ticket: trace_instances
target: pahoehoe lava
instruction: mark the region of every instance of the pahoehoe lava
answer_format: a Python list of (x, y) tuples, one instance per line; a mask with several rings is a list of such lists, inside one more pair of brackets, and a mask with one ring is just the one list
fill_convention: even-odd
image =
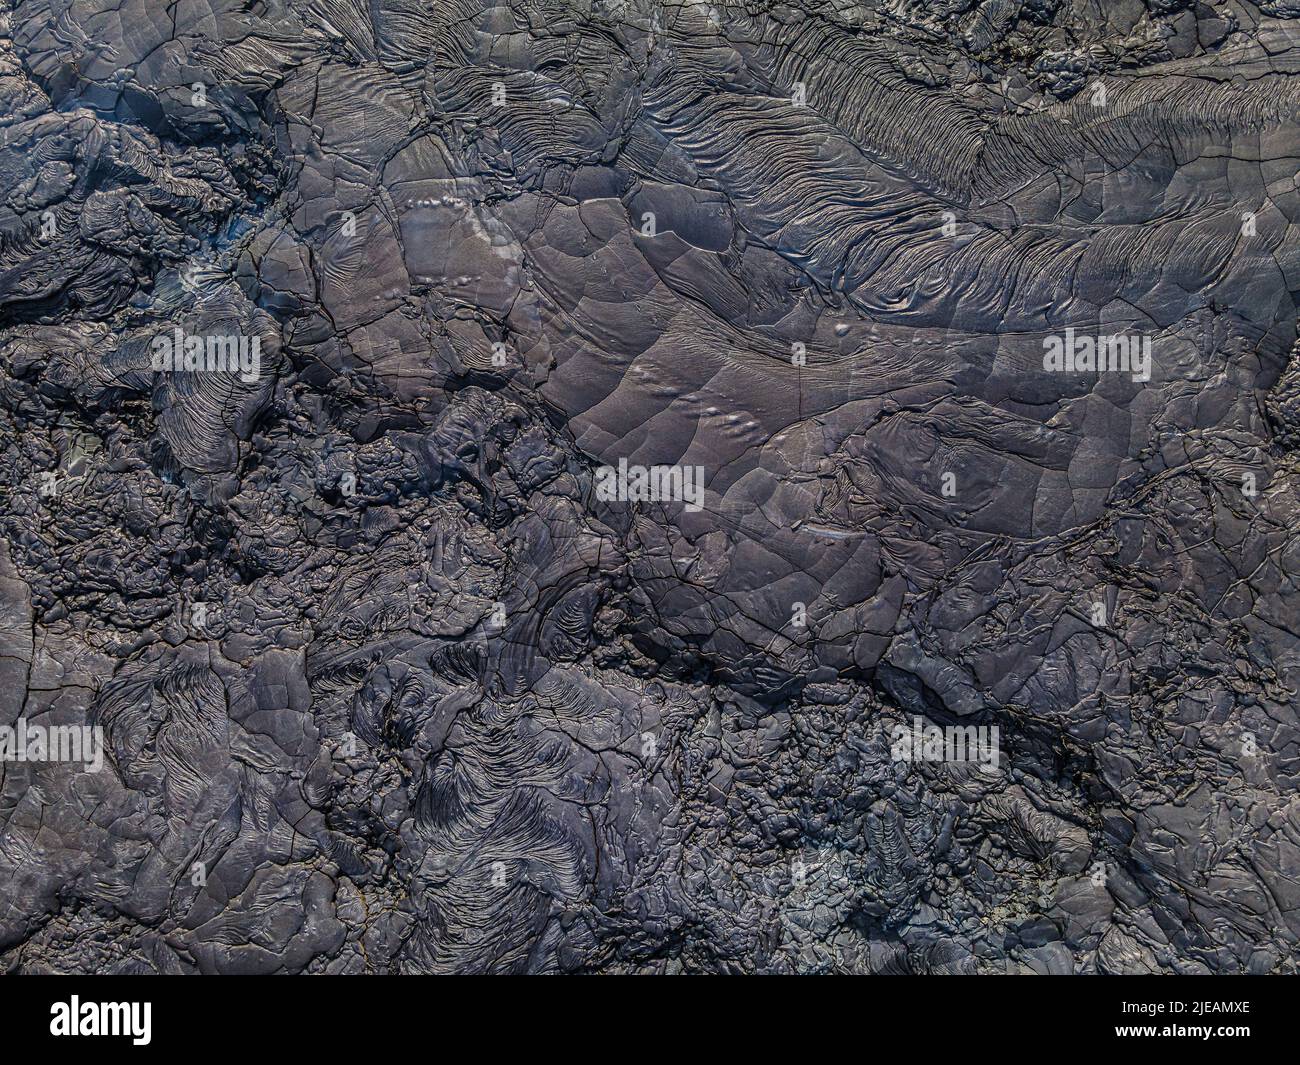
[(115, 0), (5, 0), (0, 30), (0, 971), (22, 973), (1294, 973), (1300, 970), (1300, 344), (1300, 5), (1292, 0), (285, 0), (123, 4)]

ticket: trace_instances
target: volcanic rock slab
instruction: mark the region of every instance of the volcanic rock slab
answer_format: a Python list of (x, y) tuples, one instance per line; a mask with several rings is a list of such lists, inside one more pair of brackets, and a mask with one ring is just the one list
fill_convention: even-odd
[(290, 0), (123, 4), (115, 0), (9, 0), (0, 35), (0, 969), (22, 973), (828, 972), (1293, 973), (1300, 970), (1300, 344), (1300, 6), (1278, 0), (880, 0)]

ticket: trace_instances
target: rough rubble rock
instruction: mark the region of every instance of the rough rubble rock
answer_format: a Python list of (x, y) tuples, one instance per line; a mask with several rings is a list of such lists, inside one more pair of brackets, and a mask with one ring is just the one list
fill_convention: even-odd
[[(90, 726), (104, 762), (0, 759), (0, 969), (16, 972), (490, 972), (1291, 973), (1300, 970), (1300, 451), (1300, 7), (1286, 0), (853, 2), (846, 0), (327, 0), (125, 6), (104, 0), (8, 0), (0, 36), (0, 726)], [(1043, 351), (1061, 335), (1148, 337), (1150, 372), (1048, 372)], [(701, 470), (699, 499), (610, 500), (601, 476), (621, 463)], [(899, 756), (898, 736), (930, 728), (997, 730), (993, 760)], [(217, 337), (245, 343), (243, 366), (157, 371), (157, 343)]]

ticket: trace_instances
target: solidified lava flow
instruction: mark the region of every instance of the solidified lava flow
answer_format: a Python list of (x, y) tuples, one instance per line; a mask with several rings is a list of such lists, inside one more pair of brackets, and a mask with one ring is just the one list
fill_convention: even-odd
[(1300, 970), (1300, 345), (1300, 0), (263, 0), (6, 0), (0, 30), (0, 971), (19, 973), (1291, 973)]

